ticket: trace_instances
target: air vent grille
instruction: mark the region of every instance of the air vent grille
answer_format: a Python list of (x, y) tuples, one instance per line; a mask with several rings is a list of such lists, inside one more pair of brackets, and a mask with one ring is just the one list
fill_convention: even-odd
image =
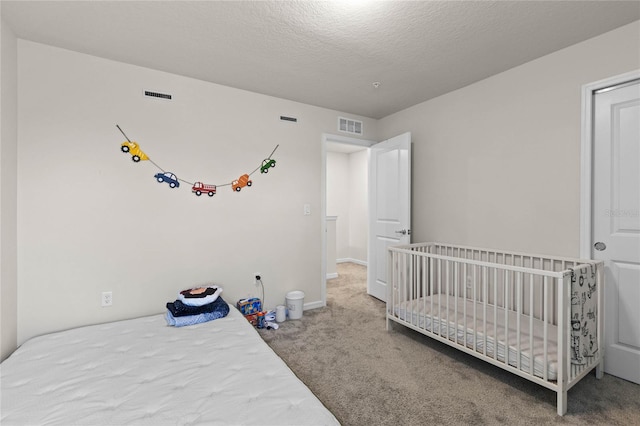
[(154, 98), (170, 100), (172, 99), (172, 95), (153, 91), (145, 90), (144, 91), (144, 96)]
[(338, 130), (342, 132), (353, 134), (362, 135), (363, 133), (363, 122), (361, 121), (346, 118), (342, 117), (339, 117), (338, 122)]

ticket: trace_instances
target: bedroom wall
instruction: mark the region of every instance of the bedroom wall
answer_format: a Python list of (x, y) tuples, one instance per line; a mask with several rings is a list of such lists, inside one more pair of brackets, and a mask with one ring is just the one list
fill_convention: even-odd
[(4, 359), (16, 348), (17, 340), (17, 234), (16, 230), (17, 216), (17, 66), (17, 41), (15, 35), (2, 20), (0, 14), (0, 43), (1, 47), (0, 62), (0, 202), (0, 352), (0, 359)]
[(337, 216), (336, 227), (336, 259), (341, 259), (349, 257), (349, 159), (348, 154), (337, 152), (326, 152), (326, 212), (327, 216)]
[[(321, 306), (321, 232), (325, 229), (320, 219), (321, 134), (336, 131), (337, 112), (85, 55), (19, 39), (18, 182), (18, 343), (32, 336), (59, 329), (163, 312), (166, 301), (172, 301), (180, 289), (213, 282), (225, 286), (223, 295), (230, 303), (249, 295), (260, 295), (252, 280), (254, 272), (262, 273), (267, 308), (283, 302), (286, 292), (296, 289), (304, 290), (306, 307)], [(274, 156), (278, 164), (266, 175), (253, 174), (253, 186), (234, 194), (229, 186), (221, 187), (213, 198), (194, 196), (184, 182), (178, 190), (156, 182), (153, 176), (158, 170), (149, 162), (135, 163), (119, 149), (124, 138), (115, 127), (116, 123), (160, 166), (186, 180), (223, 184), (251, 171), (280, 144)], [(173, 94), (172, 102), (142, 97), (143, 88)], [(374, 140), (377, 126), (374, 120), (354, 116), (365, 122), (366, 138)], [(102, 291), (113, 291), (113, 307), (101, 308), (99, 299)], [(298, 117), (298, 124), (279, 121), (280, 114)], [(311, 216), (303, 216), (303, 204), (311, 204)]]
[(337, 246), (336, 253), (338, 261), (354, 261), (367, 264), (368, 218), (368, 156), (367, 149), (352, 153), (328, 152), (326, 165), (327, 169), (327, 216), (338, 216), (336, 225), (337, 229)]
[(412, 215), (413, 241), (439, 241), (557, 255), (579, 256), (581, 105), (581, 88), (585, 84), (640, 68), (640, 22), (638, 21), (610, 32), (551, 54), (440, 97), (420, 104), (380, 120), (379, 127), (382, 139), (407, 131), (413, 134), (413, 198)]
[(368, 180), (368, 163), (369, 153), (366, 149), (349, 154), (349, 173), (350, 191), (351, 195), (349, 199), (349, 258), (363, 264), (368, 262), (367, 252), (368, 248), (368, 193), (369, 189)]

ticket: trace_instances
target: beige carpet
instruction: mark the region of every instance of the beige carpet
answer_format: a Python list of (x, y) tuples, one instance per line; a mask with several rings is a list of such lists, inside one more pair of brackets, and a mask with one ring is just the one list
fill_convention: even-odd
[(366, 294), (366, 269), (358, 264), (338, 264), (339, 278), (327, 281), (327, 307), (304, 312), (303, 319), (284, 322), (278, 330), (260, 330), (264, 339), (295, 373), (318, 397), (343, 425), (468, 425), (508, 424), (513, 425), (563, 424), (578, 425), (640, 425), (640, 386), (608, 375), (598, 381), (592, 373), (572, 388), (568, 395), (568, 413), (563, 417), (556, 416), (556, 393), (396, 324), (390, 332), (385, 329), (385, 304)]

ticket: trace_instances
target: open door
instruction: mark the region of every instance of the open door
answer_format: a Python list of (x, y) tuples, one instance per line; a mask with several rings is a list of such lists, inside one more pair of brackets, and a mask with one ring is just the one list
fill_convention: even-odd
[(406, 133), (371, 146), (370, 150), (369, 173), (369, 186), (370, 190), (369, 199), (369, 247), (367, 281), (367, 293), (386, 302), (387, 261), (387, 250), (390, 245), (406, 244), (410, 243), (411, 207), (411, 168), (411, 133)]
[(595, 92), (593, 96), (594, 108), (593, 195), (592, 218), (593, 234), (591, 243), (593, 259), (605, 261), (605, 372), (635, 383), (640, 383), (640, 165), (640, 79), (633, 82)]

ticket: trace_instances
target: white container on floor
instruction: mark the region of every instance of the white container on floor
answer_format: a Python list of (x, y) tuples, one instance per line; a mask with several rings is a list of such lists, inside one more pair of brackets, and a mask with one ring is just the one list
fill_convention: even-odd
[(304, 298), (305, 294), (301, 291), (291, 291), (286, 294), (286, 303), (288, 311), (289, 319), (298, 319), (302, 318), (303, 312)]
[(276, 322), (280, 323), (285, 321), (286, 319), (286, 307), (283, 305), (280, 305), (276, 306), (276, 311), (275, 318)]

